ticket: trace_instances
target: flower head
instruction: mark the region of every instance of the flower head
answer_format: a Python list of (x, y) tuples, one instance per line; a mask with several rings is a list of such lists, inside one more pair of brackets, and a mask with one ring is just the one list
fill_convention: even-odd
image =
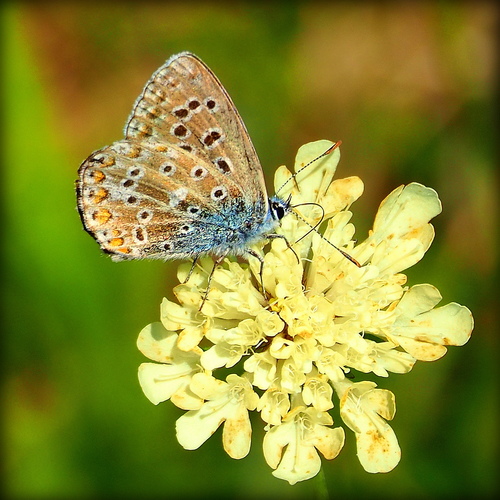
[[(275, 476), (293, 483), (315, 476), (322, 466), (318, 451), (328, 460), (338, 455), (344, 443), (344, 429), (334, 426), (329, 411), (337, 403), (343, 423), (355, 433), (359, 460), (367, 472), (388, 472), (400, 461), (400, 448), (389, 422), (395, 415), (395, 395), (371, 382), (359, 380), (359, 375), (370, 372), (381, 377), (410, 371), (417, 360), (435, 360), (446, 354), (446, 346), (466, 344), (474, 325), (469, 309), (454, 302), (437, 308), (441, 296), (434, 286), (426, 284), (409, 287), (402, 271), (418, 262), (432, 243), (435, 231), (429, 221), (442, 210), (436, 191), (416, 183), (397, 188), (381, 203), (372, 229), (365, 241), (355, 245), (350, 207), (363, 192), (363, 182), (357, 177), (333, 180), (339, 157), (338, 148), (299, 173), (288, 183), (293, 174), (283, 166), (275, 174), (275, 187), (283, 198), (291, 196), (295, 213), (283, 218), (279, 232), (286, 238), (275, 238), (264, 253), (265, 241), (252, 248), (263, 257), (263, 267), (252, 257), (244, 264), (228, 259), (214, 270), (206, 302), (203, 301), (213, 264), (210, 258), (201, 259), (187, 281), (190, 264), (181, 265), (177, 274), (181, 283), (173, 289), (179, 303), (163, 300), (160, 323), (149, 325), (141, 332), (138, 344), (142, 352), (156, 363), (141, 364), (138, 378), (147, 397), (156, 404), (167, 399), (188, 412), (177, 421), (177, 438), (185, 449), (196, 449), (223, 424), (223, 447), (232, 458), (243, 458), (250, 450), (251, 428), (248, 411), (258, 411), (265, 423), (264, 455)], [(297, 154), (295, 172), (333, 145), (325, 140), (303, 146)], [(224, 380), (217, 379), (217, 370), (223, 368), (236, 371)], [(358, 262), (359, 267), (340, 253), (339, 248)], [(320, 223), (327, 227), (321, 232), (310, 229)]]

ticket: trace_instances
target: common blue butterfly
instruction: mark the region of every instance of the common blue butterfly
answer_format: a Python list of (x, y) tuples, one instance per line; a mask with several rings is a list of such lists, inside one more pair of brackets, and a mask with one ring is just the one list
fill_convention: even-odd
[(91, 154), (80, 166), (77, 187), (78, 208), (84, 227), (114, 260), (152, 258), (181, 259), (210, 253), (221, 259), (228, 254), (241, 255), (248, 253), (251, 244), (273, 233), (280, 220), (291, 211), (289, 200), (267, 196), (262, 169), (246, 128), (230, 97), (212, 71), (194, 54), (184, 52), (173, 56), (153, 74), (135, 103), (124, 130), (125, 138)]
[[(251, 254), (263, 261), (250, 247), (256, 241), (280, 236), (274, 233), (281, 219), (291, 211), (290, 199), (284, 200), (278, 196), (268, 197), (261, 165), (244, 124), (230, 97), (214, 73), (195, 54), (183, 52), (173, 56), (153, 74), (136, 101), (124, 130), (125, 138), (92, 153), (80, 166), (77, 187), (78, 208), (85, 229), (114, 260), (153, 258), (166, 259), (184, 259), (210, 253), (216, 257), (216, 264), (221, 262), (225, 256)], [(323, 154), (329, 153), (338, 143)]]

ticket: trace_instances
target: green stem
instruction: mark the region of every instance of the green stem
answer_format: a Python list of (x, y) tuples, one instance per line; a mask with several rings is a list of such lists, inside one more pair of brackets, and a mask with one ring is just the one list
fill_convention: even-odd
[(329, 500), (329, 494), (327, 486), (326, 479), (323, 467), (322, 467), (314, 480), (316, 492), (316, 500)]

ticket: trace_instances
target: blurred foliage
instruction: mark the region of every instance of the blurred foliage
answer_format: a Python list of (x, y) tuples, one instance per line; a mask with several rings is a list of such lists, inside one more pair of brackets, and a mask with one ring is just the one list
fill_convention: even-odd
[(402, 463), (390, 474), (367, 475), (356, 460), (354, 437), (349, 431), (345, 448), (336, 461), (324, 463), (326, 484), (332, 497), (351, 496), (370, 498), (489, 496), (495, 491), (497, 470), (497, 292), (493, 285), (496, 271), (497, 181), (494, 146), (498, 130), (495, 115), (495, 31), (498, 11), (494, 2), (294, 2), (217, 3), (77, 2), (10, 3), (2, 5), (4, 148), (4, 259), (2, 304), (4, 309), (4, 493), (13, 498), (125, 496), (268, 498), (299, 498), (312, 496), (319, 478), (293, 487), (272, 477), (261, 452), (262, 422), (255, 420), (252, 453), (242, 461), (231, 460), (221, 449), (220, 431), (199, 450), (187, 453), (176, 443), (174, 425), (181, 412), (168, 403), (153, 407), (140, 392), (135, 371), (142, 360), (134, 345), (140, 328), (159, 319), (159, 304), (175, 283), (176, 263), (144, 262), (112, 263), (82, 229), (75, 207), (74, 182), (78, 166), (91, 152), (121, 137), (121, 129), (134, 101), (150, 74), (173, 53), (190, 49), (207, 62), (226, 86), (243, 116), (270, 181), (273, 169), (283, 162), (291, 166), (298, 146), (316, 139), (343, 139), (339, 176), (359, 175), (365, 183), (365, 195), (353, 206), (358, 239), (363, 240), (380, 201), (399, 184), (417, 181), (435, 188), (443, 201), (444, 213), (435, 220), (436, 240), (423, 261), (408, 272), (410, 284), (429, 282), (440, 288), (444, 303), (454, 300), (471, 308), (477, 324), (471, 341), (463, 348), (453, 348), (437, 363), (418, 363), (410, 374), (377, 381), (396, 394), (399, 409), (393, 423), (403, 451)]

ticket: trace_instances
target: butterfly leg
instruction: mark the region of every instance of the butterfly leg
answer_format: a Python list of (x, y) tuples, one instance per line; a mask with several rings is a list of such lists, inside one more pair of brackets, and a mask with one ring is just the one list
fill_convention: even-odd
[(210, 286), (215, 270), (222, 262), (226, 257), (227, 253), (217, 257), (216, 258), (214, 262), (214, 265), (208, 277), (206, 290), (203, 297), (200, 307), (199, 306), (199, 310), (200, 312), (207, 299), (209, 291), (210, 291)]
[(276, 238), (282, 239), (284, 240), (289, 250), (290, 249), (292, 251), (295, 256), (297, 260), (297, 263), (300, 263), (300, 259), (298, 255), (292, 247), (287, 239), (284, 235), (276, 234), (268, 234), (266, 237), (269, 239), (278, 239)]
[(246, 249), (247, 253), (252, 256), (256, 258), (260, 263), (260, 267), (259, 274), (261, 285), (263, 295), (266, 296), (263, 279), (263, 272), (264, 260), (261, 256), (261, 255), (251, 249)]
[(184, 284), (186, 284), (189, 280), (194, 271), (194, 270), (199, 259), (199, 257), (198, 255), (194, 257), (192, 265), (190, 271), (189, 271), (187, 276), (183, 283)]

